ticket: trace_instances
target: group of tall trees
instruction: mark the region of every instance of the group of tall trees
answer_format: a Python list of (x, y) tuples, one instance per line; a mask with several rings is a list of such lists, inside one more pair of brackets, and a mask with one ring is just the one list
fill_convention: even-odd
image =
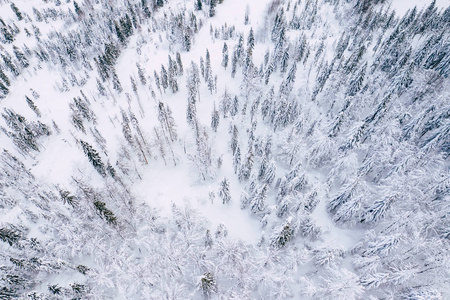
[[(447, 297), (450, 179), (448, 175), (450, 152), (449, 92), (450, 7), (440, 9), (434, 0), (422, 9), (414, 8), (398, 17), (385, 0), (269, 1), (263, 28), (251, 19), (249, 6), (239, 24), (220, 24), (216, 17), (223, 0), (194, 0), (184, 6), (167, 8), (164, 0), (120, 1), (114, 4), (101, 0), (97, 3), (49, 1), (29, 10), (19, 2), (0, 5), (12, 12), (11, 18), (0, 19), (0, 90), (2, 151), (0, 158), (0, 257), (0, 299), (31, 298), (132, 298), (161, 299), (200, 298), (268, 298), (358, 299), (363, 298), (440, 299)], [(133, 196), (133, 189), (148, 173), (165, 167), (176, 172), (188, 164), (192, 168), (187, 181), (208, 189), (212, 205), (224, 212), (242, 209), (251, 221), (259, 222), (260, 236), (254, 245), (228, 235), (227, 223), (212, 227), (194, 209), (177, 204), (165, 216)], [(44, 182), (32, 174), (55, 140), (74, 150), (73, 174), (65, 174), (61, 183)], [(47, 81), (40, 87), (34, 85), (33, 77), (45, 71), (55, 75), (56, 99), (48, 99)], [(211, 41), (201, 41), (200, 52), (189, 55), (195, 59), (186, 65), (185, 52), (192, 51), (199, 30), (210, 30)], [(123, 68), (124, 53), (136, 55), (131, 67)], [(165, 61), (154, 64), (152, 53), (164, 52)], [(52, 108), (52, 100), (64, 102), (67, 111)], [(212, 25), (202, 29), (208, 19)]]

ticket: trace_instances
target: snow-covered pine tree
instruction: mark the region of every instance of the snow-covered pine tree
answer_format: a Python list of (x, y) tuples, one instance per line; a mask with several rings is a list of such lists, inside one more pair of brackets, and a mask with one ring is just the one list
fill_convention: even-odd
[(228, 47), (226, 42), (224, 42), (224, 44), (222, 52), (222, 61), (221, 65), (226, 69), (228, 65), (229, 58)]
[(88, 158), (91, 163), (100, 175), (101, 174), (103, 177), (107, 175), (106, 174), (104, 163), (103, 163), (99, 154), (98, 153), (91, 145), (84, 141), (80, 140), (80, 143), (82, 147), (83, 151)]
[(250, 211), (255, 214), (259, 214), (264, 212), (266, 209), (266, 201), (268, 190), (269, 188), (267, 184), (263, 184), (260, 188), (256, 189), (256, 190), (253, 196), (250, 200)]
[(231, 199), (229, 182), (228, 179), (225, 178), (221, 181), (220, 186), (219, 195), (223, 202), (223, 204), (227, 204), (230, 203)]
[(214, 132), (217, 132), (217, 129), (219, 124), (220, 118), (219, 113), (216, 108), (215, 103), (214, 104), (213, 111), (211, 117), (211, 127)]
[(287, 244), (289, 242), (293, 239), (294, 235), (294, 230), (291, 217), (289, 217), (285, 222), (285, 223), (278, 228), (274, 230), (274, 231), (270, 239), (270, 246), (275, 249), (279, 249), (284, 248)]
[(209, 11), (209, 17), (214, 17), (216, 13), (215, 8), (216, 10), (216, 0), (210, 0)]

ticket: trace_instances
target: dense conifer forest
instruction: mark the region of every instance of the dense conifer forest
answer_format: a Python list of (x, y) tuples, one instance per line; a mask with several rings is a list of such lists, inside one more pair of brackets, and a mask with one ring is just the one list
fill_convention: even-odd
[(446, 0), (413, 1), (409, 4), (399, 0), (49, 0), (0, 0), (0, 300), (19, 299), (220, 299), (450, 299), (450, 3)]

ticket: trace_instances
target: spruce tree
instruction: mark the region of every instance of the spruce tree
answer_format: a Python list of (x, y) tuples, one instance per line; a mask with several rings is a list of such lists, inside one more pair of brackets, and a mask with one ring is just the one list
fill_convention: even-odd
[(120, 82), (118, 77), (115, 71), (113, 71), (113, 79), (112, 77), (113, 85), (113, 89), (114, 89), (119, 93), (120, 93), (124, 90), (123, 89)]
[(154, 79), (156, 86), (160, 92), (161, 93), (162, 93), (161, 88), (161, 82), (158, 74), (155, 69), (154, 74)]
[(94, 167), (103, 177), (106, 176), (105, 166), (104, 165), (98, 153), (91, 145), (84, 141), (80, 140), (80, 143), (86, 156), (87, 156), (89, 160)]
[(255, 40), (253, 30), (251, 27), (248, 37), (247, 42), (247, 52), (251, 55), (255, 46)]
[(13, 47), (13, 51), (17, 59), (23, 68), (27, 68), (29, 65), (28, 59), (26, 57), (19, 49), (19, 48), (14, 45)]
[(234, 155), (236, 150), (238, 146), (238, 129), (236, 125), (233, 125), (232, 133), (232, 137), (230, 142), (230, 146), (233, 154)]
[(241, 160), (241, 153), (240, 148), (241, 147), (237, 146), (235, 151), (233, 155), (233, 165), (235, 174), (237, 174), (239, 166), (240, 166)]
[(285, 223), (280, 228), (276, 229), (271, 238), (270, 244), (272, 248), (279, 249), (285, 247), (287, 243), (293, 239), (294, 233), (291, 222), (292, 222), (291, 218), (288, 218)]
[(197, 11), (202, 10), (202, 0), (195, 0), (195, 7)]
[(169, 84), (168, 78), (168, 74), (164, 66), (165, 65), (161, 65), (161, 84), (164, 90), (164, 91), (168, 88)]
[(211, 63), (209, 50), (207, 48), (206, 53), (205, 70), (204, 77), (205, 75), (205, 82), (208, 82), (212, 76), (212, 74)]
[(216, 4), (216, 0), (210, 0), (209, 15), (209, 17), (214, 17), (216, 12), (215, 11)]
[(233, 51), (232, 62), (232, 66), (231, 77), (234, 78), (236, 73), (237, 65), (237, 60), (238, 60), (236, 51)]
[(9, 93), (9, 89), (0, 81), (0, 98), (5, 98), (8, 93)]
[(230, 203), (231, 199), (230, 192), (229, 182), (225, 177), (222, 182), (220, 184), (219, 197), (223, 200), (223, 204), (227, 204)]
[(145, 70), (141, 67), (139, 63), (136, 63), (136, 66), (138, 70), (138, 76), (140, 80), (141, 84), (145, 86), (147, 82), (145, 75)]
[(189, 52), (191, 48), (191, 38), (189, 32), (186, 32), (184, 36), (184, 40), (183, 44), (184, 46), (184, 50), (187, 52)]
[(17, 7), (14, 3), (11, 3), (10, 6), (13, 11), (20, 22), (23, 18), (23, 17), (21, 13)]
[(94, 207), (96, 208), (99, 215), (104, 219), (105, 219), (108, 224), (115, 225), (117, 224), (117, 219), (113, 212), (107, 208), (106, 207), (106, 203), (101, 201), (95, 201), (94, 203)]
[[(26, 100), (27, 103), (31, 110), (32, 109), (38, 117), (41, 117), (41, 114), (39, 110), (33, 101), (27, 96), (25, 96)], [(0, 88), (1, 90), (1, 86)]]
[(122, 31), (121, 27), (119, 25), (116, 21), (114, 21), (114, 25), (117, 37), (121, 44), (125, 44), (126, 40), (126, 38), (123, 32)]
[(213, 243), (212, 235), (211, 234), (209, 228), (207, 231), (206, 229), (205, 239), (205, 243), (204, 241), (205, 247), (205, 248), (209, 248), (208, 249), (212, 247)]
[(250, 209), (252, 213), (257, 214), (258, 214), (262, 212), (266, 209), (266, 203), (265, 203), (267, 196), (268, 189), (268, 185), (264, 184), (261, 188), (257, 190), (255, 195), (250, 201)]
[(8, 78), (4, 72), (3, 71), (1, 67), (0, 68), (0, 78), (6, 86), (10, 86), (10, 82)]
[(228, 47), (226, 43), (224, 41), (224, 44), (222, 52), (222, 61), (221, 65), (226, 69), (228, 65), (229, 58)]
[(216, 109), (215, 103), (214, 102), (213, 113), (212, 111), (211, 122), (211, 127), (214, 132), (217, 132), (217, 129), (219, 124), (220, 116), (219, 118), (219, 113)]
[(181, 55), (178, 51), (176, 54), (176, 60), (178, 68), (178, 75), (183, 75), (184, 69), (183, 71), (183, 66), (181, 58)]

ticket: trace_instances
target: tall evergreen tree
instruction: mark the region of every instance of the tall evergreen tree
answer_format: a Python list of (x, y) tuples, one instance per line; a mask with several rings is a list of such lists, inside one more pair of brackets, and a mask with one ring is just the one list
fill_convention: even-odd
[(89, 160), (94, 167), (103, 177), (106, 176), (106, 173), (104, 164), (101, 159), (99, 154), (98, 153), (91, 145), (84, 141), (80, 140), (80, 143), (86, 156), (87, 156)]
[(229, 58), (228, 47), (226, 43), (224, 41), (224, 44), (222, 52), (222, 61), (221, 65), (226, 69), (228, 65)]
[(255, 39), (253, 31), (253, 29), (251, 28), (248, 36), (247, 43), (247, 52), (251, 55), (255, 46)]
[(176, 54), (176, 60), (178, 68), (178, 75), (183, 75), (184, 69), (183, 71), (183, 66), (181, 58), (181, 55), (178, 51)]
[(13, 11), (20, 22), (23, 18), (22, 14), (14, 3), (11, 3), (10, 6)]
[(233, 51), (232, 62), (232, 66), (231, 77), (234, 78), (237, 70), (237, 63), (238, 59), (237, 56), (236, 51)]
[(124, 90), (123, 89), (120, 82), (118, 77), (115, 71), (113, 71), (113, 79), (112, 77), (113, 84), (113, 88), (119, 93), (120, 93)]
[(216, 12), (215, 11), (216, 4), (216, 0), (210, 0), (209, 15), (209, 17), (214, 17)]
[(219, 123), (220, 120), (219, 113), (216, 108), (215, 104), (214, 102), (213, 113), (212, 111), (211, 122), (211, 127), (215, 133), (217, 130)]
[(164, 66), (165, 65), (161, 65), (161, 84), (165, 92), (169, 85), (169, 81), (168, 74)]
[(3, 71), (3, 70), (0, 66), (0, 78), (6, 86), (10, 86), (10, 82), (9, 79)]
[(26, 57), (19, 49), (19, 48), (14, 45), (13, 48), (13, 50), (14, 54), (19, 62), (23, 68), (27, 68), (29, 65), (28, 59)]
[(195, 2), (195, 7), (197, 11), (202, 10), (202, 0), (194, 0)]
[(230, 192), (229, 182), (225, 177), (222, 182), (221, 180), (220, 186), (219, 195), (223, 202), (223, 204), (227, 204), (230, 203), (231, 199)]
[(138, 70), (138, 76), (140, 80), (141, 84), (145, 86), (147, 82), (145, 75), (145, 70), (141, 67), (139, 63), (136, 63), (136, 66)]

